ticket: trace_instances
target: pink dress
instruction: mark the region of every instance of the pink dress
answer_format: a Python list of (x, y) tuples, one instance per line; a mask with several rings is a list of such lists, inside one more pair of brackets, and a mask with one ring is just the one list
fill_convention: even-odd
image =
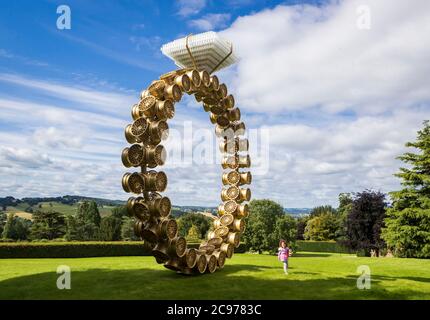
[(287, 247), (285, 248), (279, 248), (278, 251), (278, 259), (283, 262), (289, 261), (288, 260), (289, 254), (289, 248)]

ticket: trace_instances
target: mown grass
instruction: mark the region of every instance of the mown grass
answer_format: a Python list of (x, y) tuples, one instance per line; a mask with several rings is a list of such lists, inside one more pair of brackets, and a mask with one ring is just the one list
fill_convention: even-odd
[[(290, 259), (290, 275), (284, 275), (281, 264), (274, 255), (236, 254), (232, 260), (228, 260), (225, 268), (213, 274), (192, 277), (179, 275), (156, 264), (152, 257), (121, 257), (66, 259), (0, 259), (0, 299), (430, 299), (430, 260), (356, 257), (352, 255), (319, 253), (298, 253)], [(57, 290), (56, 285), (57, 276), (56, 268), (60, 265), (67, 265), (71, 267), (72, 290)], [(356, 286), (358, 274), (356, 268), (361, 265), (369, 265), (371, 272), (371, 290), (359, 290)]]

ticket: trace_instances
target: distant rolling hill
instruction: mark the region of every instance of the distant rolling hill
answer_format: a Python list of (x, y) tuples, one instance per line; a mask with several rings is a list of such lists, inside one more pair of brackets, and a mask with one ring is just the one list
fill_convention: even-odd
[(305, 215), (309, 214), (312, 209), (313, 208), (284, 208), (284, 212), (293, 215)]
[(102, 216), (110, 214), (112, 208), (116, 207), (116, 206), (125, 204), (125, 201), (115, 200), (111, 200), (80, 196), (75, 196), (65, 195), (67, 196), (55, 197), (37, 197), (17, 199), (12, 197), (8, 197), (0, 198), (0, 210), (9, 213), (14, 213), (18, 216), (29, 219), (31, 219), (32, 213), (38, 210), (43, 211), (56, 211), (67, 215), (76, 213), (78, 205), (80, 202), (88, 200), (95, 201), (99, 208), (100, 213)]
[[(64, 195), (66, 196), (52, 197), (37, 197), (17, 199), (9, 196), (8, 197), (0, 198), (0, 211), (15, 213), (19, 216), (31, 219), (31, 214), (37, 210), (46, 211), (52, 210), (60, 212), (67, 215), (76, 213), (78, 204), (83, 201), (95, 201), (98, 205), (100, 213), (102, 216), (110, 214), (112, 208), (122, 205), (125, 205), (126, 201), (80, 196)], [(172, 206), (172, 215), (177, 217), (190, 212), (203, 214), (209, 217), (217, 214), (217, 207), (192, 206)], [(296, 216), (307, 215), (312, 210), (309, 208), (284, 208), (284, 212)]]

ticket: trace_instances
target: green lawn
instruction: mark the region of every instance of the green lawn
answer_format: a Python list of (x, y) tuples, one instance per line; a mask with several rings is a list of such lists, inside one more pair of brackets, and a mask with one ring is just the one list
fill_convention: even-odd
[[(281, 264), (275, 256), (247, 254), (236, 254), (232, 260), (228, 260), (225, 267), (213, 274), (192, 277), (179, 275), (156, 264), (153, 257), (122, 257), (67, 259), (0, 259), (0, 299), (229, 299), (430, 299), (430, 260), (386, 258), (365, 258), (342, 254), (310, 253), (299, 253), (290, 258), (290, 275), (284, 275)], [(57, 290), (56, 285), (57, 275), (55, 271), (58, 265), (69, 265), (72, 271), (72, 290)], [(357, 270), (358, 265), (368, 265), (371, 270), (371, 290), (360, 290), (356, 288)]]

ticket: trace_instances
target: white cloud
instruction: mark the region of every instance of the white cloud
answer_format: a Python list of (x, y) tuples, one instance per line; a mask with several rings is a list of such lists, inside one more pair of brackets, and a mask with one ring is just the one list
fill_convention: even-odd
[(226, 27), (228, 22), (230, 21), (231, 15), (229, 14), (206, 14), (201, 18), (189, 21), (188, 25), (202, 31), (208, 31)]
[[(241, 59), (235, 67), (224, 72), (238, 105), (243, 111), (243, 119), (257, 127), (265, 124), (270, 130), (270, 169), (268, 175), (256, 177), (253, 182), (253, 196), (259, 198), (273, 198), (286, 206), (307, 207), (322, 204), (337, 205), (337, 195), (342, 192), (354, 192), (369, 188), (386, 192), (400, 188), (399, 180), (394, 175), (402, 164), (396, 157), (405, 151), (404, 143), (414, 139), (424, 120), (430, 118), (430, 65), (426, 62), (430, 53), (430, 39), (427, 35), (430, 25), (428, 14), (430, 3), (422, 1), (396, 2), (381, 0), (367, 2), (353, 1), (335, 1), (323, 6), (300, 5), (296, 6), (283, 5), (247, 16), (240, 17), (227, 29), (221, 32), (222, 36), (232, 41), (236, 52)], [(357, 7), (368, 4), (371, 15), (371, 30), (357, 29)]]
[(404, 144), (415, 139), (416, 132), (422, 125), (422, 120), (430, 118), (430, 108), (412, 111), (400, 110), (390, 115), (364, 116), (354, 120), (333, 122), (323, 127), (317, 127), (310, 125), (283, 124), (270, 126), (271, 140), (270, 172), (266, 177), (255, 177), (253, 189), (258, 197), (270, 196), (286, 206), (306, 207), (328, 203), (337, 206), (337, 195), (342, 192), (357, 192), (369, 188), (386, 192), (396, 190), (400, 187), (398, 179), (394, 175), (402, 163), (395, 158), (406, 151)]
[(206, 0), (177, 0), (177, 4), (179, 7), (178, 14), (181, 16), (185, 17), (199, 13), (206, 5)]
[[(46, 104), (29, 102), (25, 100), (3, 99), (0, 96), (0, 106), (2, 109), (1, 119), (7, 121), (11, 124), (22, 125), (26, 129), (32, 126), (37, 126), (41, 124), (62, 125), (67, 125), (75, 127), (77, 130), (82, 125), (106, 128), (119, 128), (125, 121), (112, 116), (100, 114), (95, 112), (81, 111)], [(128, 116), (129, 112), (124, 109), (122, 113), (124, 118)], [(31, 112), (31, 117), (29, 116), (29, 112)]]
[(5, 82), (23, 87), (27, 87), (31, 89), (40, 91), (45, 94), (59, 99), (72, 101), (91, 106), (92, 108), (113, 114), (119, 114), (125, 106), (132, 106), (136, 99), (131, 96), (118, 93), (114, 93), (106, 91), (95, 90), (91, 88), (60, 84), (51, 81), (39, 80), (18, 75), (10, 74), (0, 73), (0, 81)]
[(238, 18), (222, 35), (234, 42), (236, 52), (241, 58), (234, 81), (237, 99), (251, 110), (259, 112), (279, 112), (318, 107), (327, 112), (336, 112), (344, 110), (353, 110), (359, 113), (377, 113), (400, 107), (407, 108), (419, 101), (429, 101), (430, 65), (427, 60), (430, 55), (429, 18), (430, 2), (418, 0), (394, 3), (388, 0), (376, 0), (367, 3), (370, 9), (372, 25), (370, 30), (357, 29), (357, 9), (364, 1), (344, 1), (318, 7), (308, 5), (298, 6), (280, 6), (251, 15)]
[[(120, 192), (120, 182), (122, 171), (119, 158), (122, 147), (126, 144), (123, 134), (124, 127), (129, 121), (131, 104), (134, 97), (117, 90), (108, 92), (87, 87), (79, 87), (57, 82), (29, 78), (19, 75), (8, 75), (0, 74), (0, 80), (25, 92), (20, 99), (0, 95), (0, 120), (2, 127), (0, 134), (0, 173), (1, 171), (0, 188), (2, 195), (12, 195), (20, 197), (71, 194), (88, 194), (115, 198)], [(45, 99), (38, 101), (41, 95)]]
[(36, 144), (43, 147), (60, 148), (68, 147), (73, 148), (78, 148), (82, 147), (84, 137), (83, 132), (79, 132), (62, 130), (52, 126), (45, 128), (40, 128), (36, 129), (33, 135), (33, 139)]
[(12, 165), (16, 165), (24, 167), (30, 169), (35, 169), (40, 168), (44, 166), (52, 164), (52, 159), (45, 153), (40, 154), (30, 149), (22, 148), (18, 148), (2, 147), (0, 150), (0, 167), (12, 167)]

